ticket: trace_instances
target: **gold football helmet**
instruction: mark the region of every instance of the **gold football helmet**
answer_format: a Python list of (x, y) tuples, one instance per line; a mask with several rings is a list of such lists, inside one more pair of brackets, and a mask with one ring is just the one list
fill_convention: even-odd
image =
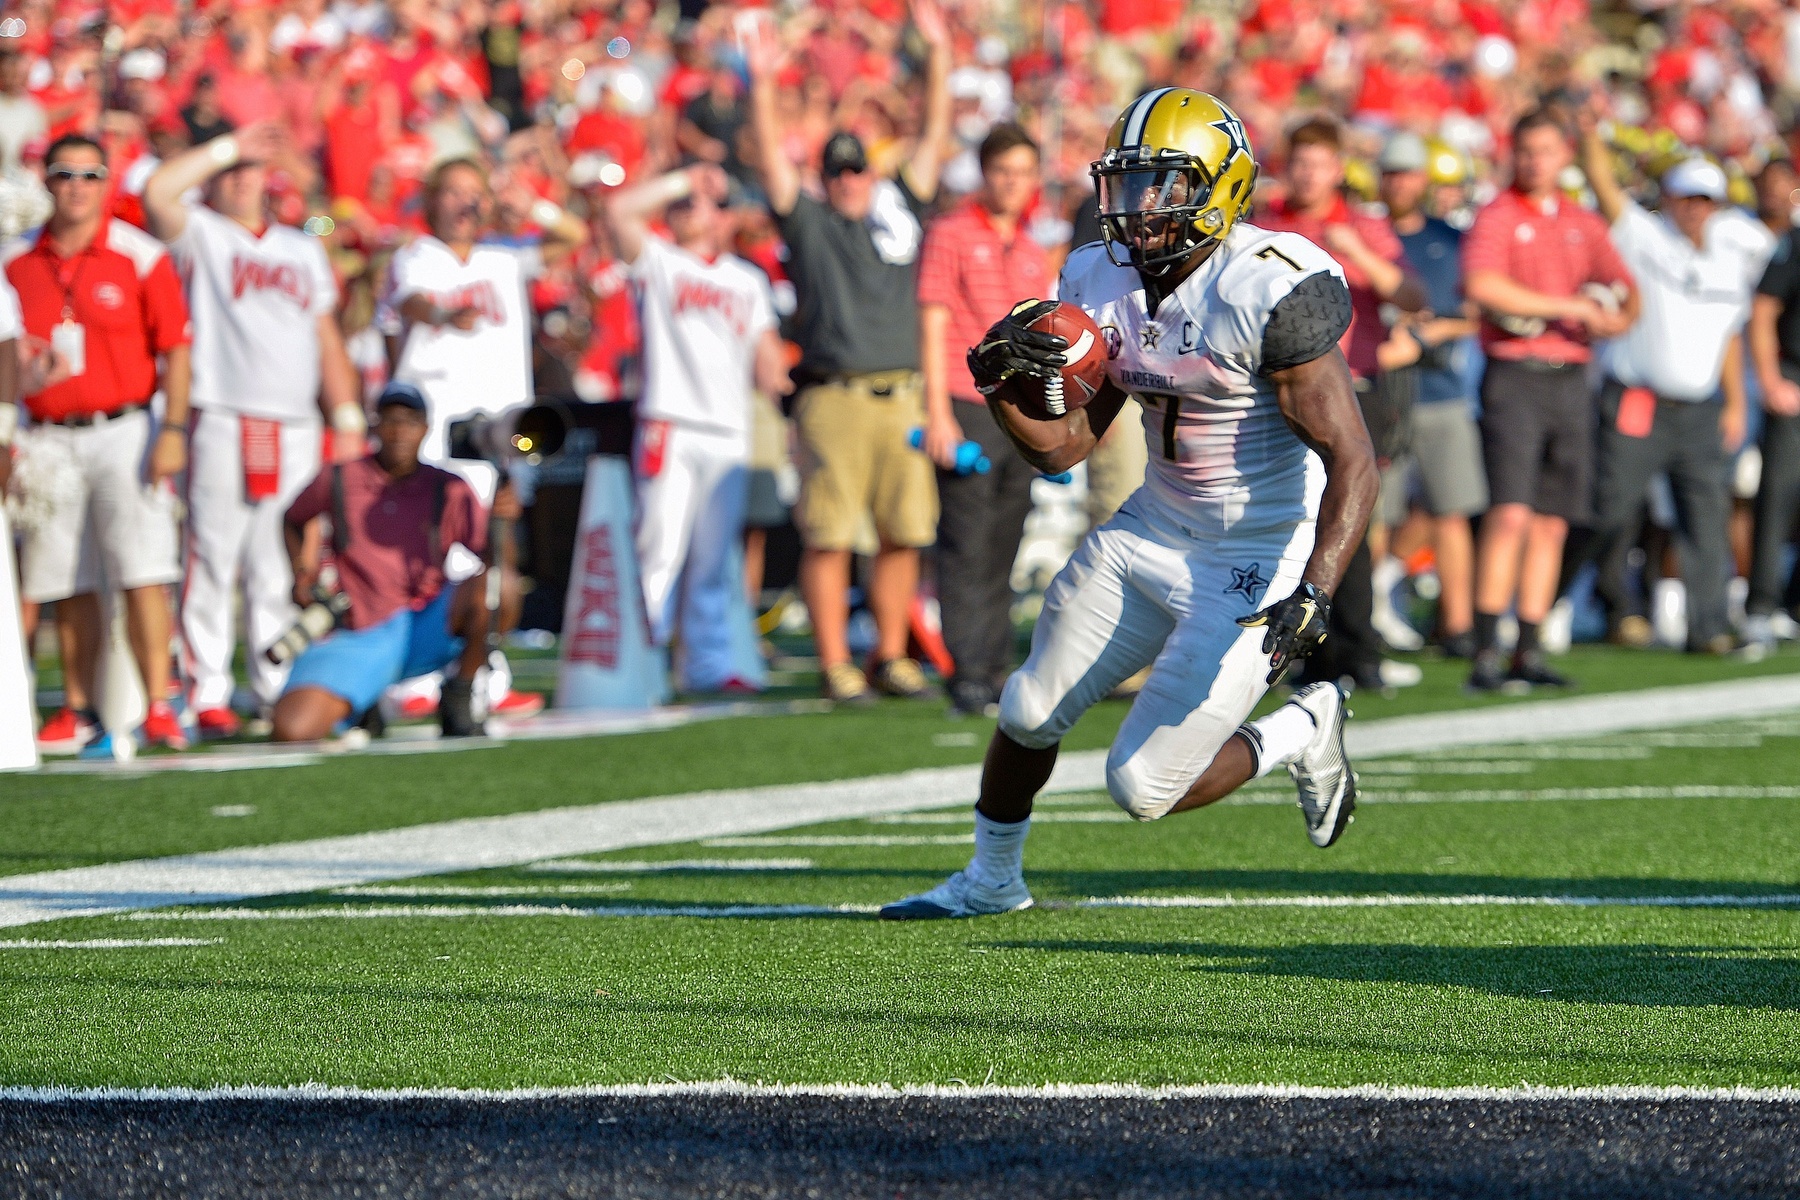
[(1090, 167), (1096, 183), (1103, 240), (1112, 262), (1160, 276), (1194, 252), (1222, 239), (1248, 209), (1258, 170), (1243, 124), (1231, 108), (1210, 94), (1184, 87), (1165, 87), (1145, 93), (1130, 104), (1112, 126), (1103, 156)]

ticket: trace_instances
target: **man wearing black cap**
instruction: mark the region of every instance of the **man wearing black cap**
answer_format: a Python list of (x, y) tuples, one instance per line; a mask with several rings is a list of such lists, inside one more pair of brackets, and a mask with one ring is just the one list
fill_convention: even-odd
[[(861, 141), (849, 131), (832, 135), (823, 152), (824, 203), (802, 193), (799, 173), (784, 151), (774, 96), (780, 51), (771, 30), (759, 25), (749, 44), (752, 123), (758, 145), (760, 178), (791, 254), (787, 267), (797, 292), (796, 331), (803, 356), (794, 376), (799, 388), (793, 411), (801, 443), (802, 494), (794, 515), (804, 541), (800, 586), (809, 609), (828, 699), (865, 703), (873, 697), (868, 683), (889, 694), (920, 697), (927, 689), (918, 664), (906, 656), (911, 605), (917, 591), (919, 549), (936, 539), (937, 500), (932, 462), (908, 445), (909, 432), (924, 425), (916, 293), (922, 212), (936, 194), (950, 120), (948, 29), (933, 0), (913, 0), (912, 21), (927, 45), (925, 126), (911, 157), (891, 181), (872, 171)], [(879, 639), (867, 679), (850, 661), (847, 636), (851, 552), (868, 513), (880, 541), (867, 587)]]
[[(456, 474), (419, 462), (419, 449), (430, 428), (426, 400), (416, 385), (396, 380), (380, 395), (375, 433), (381, 445), (373, 455), (320, 472), (286, 512), (284, 532), (299, 604), (311, 604), (325, 572), (324, 551), (329, 545), (336, 585), (351, 601), (339, 629), (308, 647), (296, 660), (273, 716), (275, 741), (315, 741), (375, 706), (384, 690), (396, 682), (459, 664), (457, 676), (446, 680), (439, 708), (444, 734), (451, 737), (482, 732), (472, 710), (472, 682), (487, 658), (486, 637), (494, 616), (505, 630), (516, 622), (519, 600), (515, 577), (507, 567), (498, 614), (487, 610), (484, 555), (488, 517), (470, 485)], [(506, 490), (496, 500), (497, 516), (517, 519), (518, 501)], [(329, 534), (321, 527), (320, 516), (332, 522)]]

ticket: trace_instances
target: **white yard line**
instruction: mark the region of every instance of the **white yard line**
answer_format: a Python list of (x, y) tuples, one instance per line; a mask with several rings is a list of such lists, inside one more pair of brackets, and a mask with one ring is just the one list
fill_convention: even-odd
[[(546, 859), (648, 846), (752, 835), (824, 822), (971, 804), (977, 793), (980, 767), (967, 765), (840, 781), (706, 792), (454, 821), (362, 834), (0, 878), (0, 926), (182, 904), (216, 903), (424, 876), (518, 865)], [(1350, 727), (1350, 751), (1364, 757), (1435, 751), (1450, 747), (1579, 738), (1630, 730), (1712, 722), (1800, 709), (1800, 675), (1500, 706), (1471, 712), (1397, 718)], [(1104, 751), (1064, 754), (1047, 791), (1093, 790), (1104, 787)]]
[(131, 913), (120, 919), (135, 921), (288, 921), (435, 918), (587, 917), (592, 918), (695, 917), (704, 918), (822, 917), (874, 914), (879, 905), (766, 905), (723, 904), (649, 905), (582, 906), (566, 905), (422, 905), (305, 907), (301, 908), (216, 908), (193, 911), (144, 911)]
[[(1678, 785), (1670, 786), (1637, 786), (1529, 789), (1414, 790), (1403, 788), (1364, 787), (1361, 799), (1378, 804), (1427, 804), (1559, 801), (1705, 799), (1800, 799), (1800, 786), (1714, 785)], [(1293, 805), (1293, 794), (1237, 793), (1219, 802), (1225, 805)]]
[(529, 864), (528, 870), (549, 873), (648, 873), (694, 871), (712, 872), (729, 871), (753, 872), (807, 871), (813, 869), (814, 861), (808, 858), (734, 859), (717, 858), (655, 861), (632, 860), (590, 861), (579, 859), (557, 859)]
[(768, 848), (781, 847), (825, 848), (840, 847), (889, 847), (935, 845), (964, 845), (973, 843), (973, 832), (957, 835), (817, 835), (727, 837), (706, 839), (704, 845), (717, 848), (748, 847)]
[(1184, 895), (1095, 897), (1073, 902), (1076, 908), (1354, 908), (1419, 907), (1534, 907), (1783, 908), (1800, 907), (1800, 894), (1735, 895), (1729, 894), (1697, 895), (1602, 896), (1470, 894), (1440, 895), (1381, 894), (1373, 895), (1308, 895), (1257, 897)]
[(12, 940), (0, 941), (0, 950), (100, 950), (146, 948), (206, 946), (220, 944), (224, 939), (168, 938), (145, 939), (34, 940)]
[(1637, 1102), (1699, 1101), (1800, 1104), (1800, 1088), (1657, 1086), (1455, 1086), (1445, 1087), (1362, 1085), (1327, 1087), (1286, 1084), (1205, 1084), (1149, 1087), (1130, 1083), (1086, 1084), (1052, 1083), (1037, 1086), (906, 1085), (851, 1083), (786, 1085), (742, 1082), (729, 1080), (505, 1089), (418, 1088), (377, 1089), (310, 1083), (288, 1086), (99, 1088), (0, 1086), (0, 1103), (255, 1101), (310, 1103), (325, 1101), (409, 1101), (508, 1102), (575, 1099), (640, 1099), (700, 1097), (820, 1098), (889, 1101), (906, 1099), (1193, 1100), (1266, 1100), (1457, 1101), (1525, 1103), (1550, 1101)]
[(343, 887), (331, 890), (331, 895), (366, 898), (459, 898), (590, 895), (612, 895), (630, 890), (635, 885), (629, 882), (602, 884), (550, 886), (515, 885), (461, 887), (445, 885), (433, 886), (385, 885)]
[[(663, 904), (572, 905), (564, 904), (458, 905), (316, 906), (286, 908), (219, 908), (133, 912), (120, 919), (158, 922), (367, 920), (371, 919), (550, 918), (805, 918), (873, 915), (880, 906), (852, 904), (831, 905)], [(1390, 894), (1361, 895), (1323, 894), (1284, 896), (1181, 895), (1091, 897), (1056, 903), (1049, 907), (1172, 909), (1296, 908), (1305, 909), (1475, 907), (1790, 909), (1800, 907), (1800, 894), (1620, 895)], [(341, 889), (333, 894), (381, 895), (381, 889)], [(420, 896), (461, 894), (449, 890), (439, 893), (417, 888)]]

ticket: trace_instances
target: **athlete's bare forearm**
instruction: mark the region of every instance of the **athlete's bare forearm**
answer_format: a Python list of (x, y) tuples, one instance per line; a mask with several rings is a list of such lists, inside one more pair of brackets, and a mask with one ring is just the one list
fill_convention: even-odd
[(1289, 426), (1325, 462), (1326, 482), (1316, 523), (1315, 547), (1301, 578), (1333, 594), (1364, 536), (1380, 483), (1376, 458), (1355, 394), (1349, 369), (1340, 351), (1335, 348), (1322, 357), (1273, 374), (1280, 408)]
[(1057, 418), (1042, 420), (1027, 416), (1000, 392), (988, 397), (990, 410), (1024, 459), (1042, 473), (1054, 475), (1067, 471), (1087, 458), (1117, 415), (1127, 396), (1108, 380), (1088, 405)]

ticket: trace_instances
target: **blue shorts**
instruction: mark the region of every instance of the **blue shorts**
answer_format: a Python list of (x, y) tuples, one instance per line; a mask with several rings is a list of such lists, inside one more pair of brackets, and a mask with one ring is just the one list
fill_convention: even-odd
[(310, 646), (294, 663), (284, 692), (301, 687), (317, 687), (350, 702), (352, 714), (360, 714), (376, 702), (387, 687), (402, 680), (442, 669), (461, 655), (465, 641), (449, 631), (450, 606), (455, 588), (447, 585), (423, 610), (402, 609), (378, 625), (358, 630), (339, 630)]

